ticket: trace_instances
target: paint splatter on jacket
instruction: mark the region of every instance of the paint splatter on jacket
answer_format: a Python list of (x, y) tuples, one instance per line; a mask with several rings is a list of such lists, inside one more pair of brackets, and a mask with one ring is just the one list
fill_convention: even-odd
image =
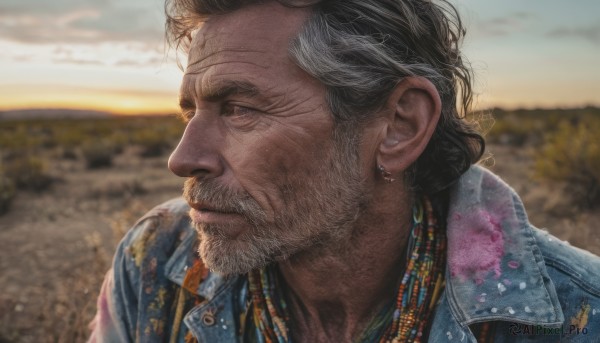
[[(429, 342), (477, 342), (471, 330), (478, 323), (493, 322), (494, 342), (600, 342), (600, 258), (557, 239), (546, 232), (535, 228), (528, 222), (522, 203), (513, 190), (497, 177), (485, 169), (473, 166), (452, 189), (447, 223), (448, 253), (445, 290), (436, 308), (429, 337)], [(196, 234), (189, 221), (187, 204), (180, 198), (156, 207), (135, 224), (119, 245), (112, 268), (107, 274), (98, 299), (98, 312), (91, 326), (93, 331), (89, 342), (187, 342), (193, 337), (200, 342), (241, 342), (241, 317), (247, 297), (244, 277), (224, 278), (205, 269), (196, 253)]]

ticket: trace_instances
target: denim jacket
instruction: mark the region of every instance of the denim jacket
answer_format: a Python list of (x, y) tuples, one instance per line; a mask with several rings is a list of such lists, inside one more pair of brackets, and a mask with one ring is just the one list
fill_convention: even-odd
[[(447, 226), (448, 248), (447, 255), (446, 286), (436, 308), (429, 336), (429, 342), (477, 342), (470, 328), (477, 323), (494, 322), (494, 342), (600, 342), (600, 258), (557, 239), (546, 232), (535, 228), (529, 223), (520, 199), (512, 189), (496, 176), (482, 168), (475, 166), (469, 169), (452, 188)], [(244, 277), (223, 277), (205, 270), (197, 288), (187, 290), (195, 296), (193, 303), (180, 292), (190, 269), (198, 266), (196, 234), (189, 221), (187, 204), (180, 198), (155, 207), (133, 227), (119, 245), (112, 268), (106, 275), (98, 301), (98, 312), (91, 326), (93, 331), (89, 342), (186, 342), (192, 335), (200, 342), (241, 342), (240, 315), (247, 297)], [(187, 301), (185, 313), (178, 314), (175, 308)]]

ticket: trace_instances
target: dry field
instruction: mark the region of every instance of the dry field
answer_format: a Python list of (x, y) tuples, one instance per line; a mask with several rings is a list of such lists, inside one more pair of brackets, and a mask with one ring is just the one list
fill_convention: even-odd
[[(108, 268), (116, 245), (125, 230), (142, 214), (156, 204), (177, 196), (181, 193), (182, 180), (169, 172), (166, 167), (167, 153), (154, 157), (142, 157), (137, 146), (126, 148), (115, 157), (111, 167), (90, 170), (82, 159), (52, 159), (49, 171), (55, 181), (46, 192), (19, 191), (9, 211), (0, 218), (0, 342), (83, 342), (88, 332), (86, 326), (95, 312), (95, 298), (105, 272)], [(484, 163), (506, 180), (521, 194), (533, 223), (578, 246), (600, 254), (600, 238), (591, 225), (600, 222), (600, 214), (592, 209), (584, 210), (571, 205), (569, 193), (563, 184), (541, 183), (533, 179), (533, 157), (538, 148), (535, 144), (495, 144), (487, 146), (491, 157)]]
[(63, 162), (53, 167), (52, 173), (61, 177), (49, 190), (40, 194), (22, 192), (18, 194), (9, 213), (0, 218), (0, 315), (0, 342), (83, 342), (87, 333), (86, 326), (95, 311), (95, 298), (104, 274), (109, 266), (116, 245), (125, 230), (142, 214), (153, 206), (181, 194), (182, 181), (169, 173), (166, 167), (166, 157), (139, 158), (129, 150), (114, 160), (114, 165), (109, 169), (87, 170), (80, 161)]

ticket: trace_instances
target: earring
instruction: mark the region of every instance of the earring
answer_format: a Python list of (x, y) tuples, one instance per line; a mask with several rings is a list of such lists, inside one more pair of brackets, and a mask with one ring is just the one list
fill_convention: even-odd
[(386, 171), (384, 167), (382, 165), (378, 165), (378, 170), (384, 179), (387, 183), (392, 183), (396, 180), (390, 176), (392, 176), (392, 174), (390, 172)]

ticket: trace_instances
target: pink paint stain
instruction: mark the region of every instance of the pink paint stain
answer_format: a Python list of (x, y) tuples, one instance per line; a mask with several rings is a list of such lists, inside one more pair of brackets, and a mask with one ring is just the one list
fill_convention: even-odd
[[(95, 316), (92, 321), (88, 325), (90, 329), (95, 330), (104, 331), (111, 327), (113, 320), (111, 313), (114, 311), (111, 311), (111, 291), (114, 286), (113, 275), (112, 270), (109, 270), (106, 275), (103, 283), (101, 289), (100, 293), (97, 300), (97, 312)], [(93, 335), (89, 342), (95, 342), (95, 335)]]
[(491, 271), (497, 280), (501, 275), (501, 261), (504, 254), (504, 239), (502, 229), (500, 225), (500, 220), (489, 212), (482, 209), (478, 209), (470, 213), (464, 213), (453, 218), (458, 220), (451, 224), (460, 226), (448, 229), (448, 242), (449, 246), (448, 257), (449, 266), (452, 276), (457, 276), (464, 280), (467, 279), (477, 280), (486, 278)]

